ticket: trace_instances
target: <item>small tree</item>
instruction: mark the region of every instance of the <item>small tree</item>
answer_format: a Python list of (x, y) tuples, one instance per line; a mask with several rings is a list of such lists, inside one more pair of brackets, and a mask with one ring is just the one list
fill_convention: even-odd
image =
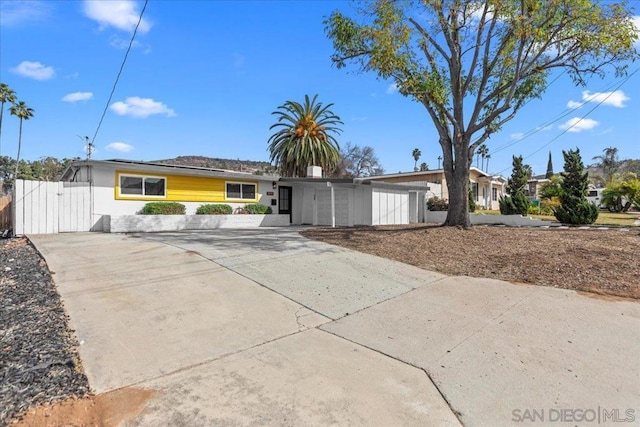
[(631, 207), (636, 199), (640, 199), (640, 181), (635, 173), (630, 172), (623, 174), (616, 174), (611, 178), (609, 183), (602, 194), (601, 204), (607, 207), (610, 212), (627, 212)]
[(586, 199), (588, 184), (588, 173), (584, 172), (584, 166), (581, 158), (579, 149), (574, 150), (570, 150), (567, 152), (563, 151), (563, 155), (565, 162), (564, 167), (564, 171), (561, 175), (563, 179), (561, 185), (562, 191), (560, 197), (560, 206), (554, 210), (554, 214), (557, 220), (562, 223), (571, 224), (591, 224), (598, 218), (598, 210), (597, 206)]
[(508, 215), (513, 215), (518, 214), (523, 215), (527, 215), (529, 207), (529, 201), (526, 195), (526, 189), (528, 178), (528, 174), (529, 166), (523, 164), (523, 156), (513, 156), (512, 167), (512, 174), (508, 181), (506, 188), (507, 192), (506, 198), (501, 196), (499, 202), (501, 214)]
[(420, 167), (420, 171), (428, 171), (429, 169), (429, 167), (427, 163), (426, 162), (422, 162), (424, 163), (421, 163)]
[(373, 148), (369, 146), (360, 147), (360, 146), (347, 143), (340, 151), (340, 160), (332, 175), (337, 176), (343, 176), (356, 178), (381, 175), (385, 172)]

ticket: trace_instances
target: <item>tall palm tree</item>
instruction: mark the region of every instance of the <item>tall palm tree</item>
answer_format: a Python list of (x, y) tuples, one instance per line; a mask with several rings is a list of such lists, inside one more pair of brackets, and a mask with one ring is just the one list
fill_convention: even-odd
[(20, 101), (10, 107), (10, 114), (15, 116), (19, 118), (20, 122), (19, 129), (19, 137), (17, 154), (14, 178), (14, 188), (15, 186), (15, 182), (17, 179), (19, 166), (21, 146), (22, 128), (23, 120), (29, 120), (34, 114), (34, 110), (26, 105), (24, 101)]
[(339, 149), (339, 144), (333, 134), (341, 134), (341, 129), (336, 125), (343, 124), (339, 117), (330, 110), (333, 104), (324, 105), (320, 102), (316, 102), (318, 94), (311, 99), (306, 94), (304, 104), (292, 101), (287, 101), (271, 114), (279, 116), (277, 122), (269, 128), (271, 129), (279, 128), (268, 140), (271, 159), (279, 168), (282, 175), (292, 177), (306, 177), (307, 166), (321, 166), (326, 173), (334, 170), (340, 160)]
[(412, 155), (413, 157), (415, 162), (414, 165), (414, 171), (418, 171), (417, 163), (421, 156), (421, 151), (417, 148), (416, 148), (412, 151)]
[(620, 163), (618, 160), (618, 149), (614, 147), (608, 147), (603, 150), (603, 155), (593, 157), (593, 160), (599, 160), (599, 163), (597, 165), (603, 172), (604, 177), (600, 179), (602, 179), (607, 186), (612, 180), (615, 174), (619, 170)]
[(482, 157), (482, 166), (481, 170), (484, 169), (484, 160), (486, 156), (488, 153), (488, 148), (485, 144), (481, 144), (478, 148), (476, 154), (477, 154), (477, 158), (476, 167), (479, 167), (479, 158)]
[(1, 138), (2, 122), (4, 107), (5, 102), (16, 103), (16, 94), (8, 85), (4, 83), (0, 83), (0, 142), (0, 156), (1, 154)]

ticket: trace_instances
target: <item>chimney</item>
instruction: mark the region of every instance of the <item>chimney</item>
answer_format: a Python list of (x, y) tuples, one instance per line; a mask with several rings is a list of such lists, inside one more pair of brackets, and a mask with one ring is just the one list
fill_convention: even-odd
[(318, 166), (308, 166), (307, 169), (307, 177), (310, 178), (322, 178), (322, 168)]

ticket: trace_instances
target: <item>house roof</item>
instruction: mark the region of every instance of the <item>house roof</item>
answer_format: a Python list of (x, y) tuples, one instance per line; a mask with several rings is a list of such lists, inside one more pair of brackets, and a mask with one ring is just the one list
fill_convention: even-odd
[[(402, 177), (413, 178), (426, 177), (437, 175), (444, 175), (444, 169), (435, 169), (433, 170), (422, 171), (406, 172), (401, 172), (393, 174), (387, 174), (367, 177), (361, 179), (378, 181), (388, 178), (397, 178)], [(485, 172), (480, 169), (472, 166), (469, 170), (479, 172), (480, 177), (485, 178), (489, 178), (495, 180), (507, 180), (500, 175), (491, 175)]]
[(348, 185), (352, 186), (359, 185), (364, 185), (379, 188), (393, 189), (407, 191), (426, 191), (429, 189), (425, 186), (413, 185), (401, 183), (392, 183), (369, 180), (365, 178), (298, 178), (283, 177), (278, 181), (285, 184), (289, 183), (293, 184), (297, 183), (304, 184), (322, 184), (326, 186), (329, 183), (343, 186)]
[(71, 163), (63, 173), (61, 179), (63, 180), (76, 169), (83, 166), (105, 166), (117, 169), (133, 170), (142, 172), (171, 173), (179, 175), (196, 176), (204, 176), (239, 179), (259, 181), (277, 181), (280, 177), (276, 175), (257, 175), (249, 173), (233, 171), (215, 168), (210, 168), (181, 165), (173, 165), (161, 163), (139, 161), (119, 159), (112, 159), (108, 160), (93, 160), (75, 161)]

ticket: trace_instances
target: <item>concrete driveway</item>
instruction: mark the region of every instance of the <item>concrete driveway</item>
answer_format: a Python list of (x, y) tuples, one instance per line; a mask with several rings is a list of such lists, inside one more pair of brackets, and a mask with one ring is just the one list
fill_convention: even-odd
[(127, 420), (126, 425), (328, 425), (497, 425), (569, 421), (605, 425), (619, 420), (640, 423), (640, 303), (604, 300), (562, 290), (530, 286), (518, 286), (495, 280), (448, 277), (384, 259), (301, 238), (296, 229), (261, 229), (122, 235), (90, 233), (30, 236), (49, 264), (81, 344), (80, 353), (92, 386), (98, 393), (130, 387), (142, 387), (156, 390), (143, 413)]

